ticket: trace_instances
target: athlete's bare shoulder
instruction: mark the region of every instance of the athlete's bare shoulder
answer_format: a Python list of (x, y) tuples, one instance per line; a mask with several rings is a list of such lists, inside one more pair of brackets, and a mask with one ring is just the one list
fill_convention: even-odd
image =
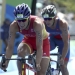
[(43, 21), (40, 17), (36, 17), (35, 22), (39, 24), (42, 24), (43, 22)]
[(43, 20), (41, 18), (37, 17), (36, 18), (34, 22), (34, 27), (41, 27), (42, 29), (43, 25)]
[(19, 29), (18, 28), (17, 22), (14, 20), (10, 25), (10, 29), (11, 29), (16, 32), (18, 32)]
[(62, 34), (66, 35), (64, 34), (68, 34), (68, 24), (66, 20), (62, 19), (60, 19), (59, 22), (59, 26), (62, 33)]
[(59, 21), (59, 25), (61, 29), (66, 28), (68, 28), (68, 22), (64, 19), (60, 19)]
[(60, 24), (62, 25), (66, 25), (64, 24), (68, 25), (68, 22), (64, 19), (60, 19)]

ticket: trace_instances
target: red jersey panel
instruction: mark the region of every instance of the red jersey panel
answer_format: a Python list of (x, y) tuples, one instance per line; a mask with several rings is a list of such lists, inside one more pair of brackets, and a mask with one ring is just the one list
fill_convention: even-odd
[(35, 33), (33, 29), (33, 24), (36, 17), (37, 16), (30, 16), (30, 25), (28, 30), (22, 29), (24, 30), (20, 30), (20, 29), (19, 27), (19, 32), (27, 37), (35, 37)]

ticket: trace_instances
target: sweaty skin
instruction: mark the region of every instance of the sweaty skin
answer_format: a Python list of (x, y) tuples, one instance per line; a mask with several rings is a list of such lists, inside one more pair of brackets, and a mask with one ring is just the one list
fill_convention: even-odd
[[(36, 63), (38, 67), (41, 62), (41, 64), (42, 69), (38, 72), (37, 73), (38, 75), (42, 75), (41, 74), (43, 71), (43, 75), (46, 73), (46, 70), (48, 66), (49, 62), (49, 57), (45, 58), (43, 57), (42, 59), (43, 53), (43, 40), (47, 38), (48, 37), (48, 33), (46, 32), (45, 27), (43, 24), (43, 21), (37, 17), (34, 22), (33, 24), (33, 28), (35, 32), (36, 36), (36, 47), (37, 51), (36, 58)], [(9, 36), (8, 45), (6, 51), (6, 58), (11, 58), (13, 51), (14, 44), (16, 35), (16, 32), (19, 32), (19, 28), (17, 24), (18, 24), (16, 20), (14, 20), (11, 24), (9, 30)], [(25, 48), (29, 50), (27, 46), (25, 44), (21, 43), (18, 48), (21, 52), (20, 47), (20, 46), (24, 45), (27, 47)], [(8, 66), (9, 61), (8, 59), (5, 63), (6, 67)], [(24, 57), (24, 56), (25, 55), (23, 51), (22, 53), (18, 54)], [(25, 26), (25, 30), (27, 30), (29, 27), (30, 26)], [(23, 28), (22, 26), (21, 28)], [(22, 24), (23, 24), (23, 23), (22, 22)], [(24, 22), (24, 24), (25, 24), (25, 23)], [(21, 48), (22, 48), (22, 47), (21, 46)], [(43, 61), (41, 61), (41, 60), (42, 60)], [(46, 61), (47, 62), (45, 62), (45, 61)], [(44, 65), (45, 64), (45, 67)], [(2, 69), (3, 69), (3, 68), (2, 67)]]
[(68, 29), (68, 25), (66, 21), (64, 20), (60, 20), (60, 24), (58, 25), (60, 25), (60, 29), (62, 33), (61, 35), (64, 45), (63, 49), (62, 52), (63, 50), (62, 54), (62, 58), (65, 59), (68, 49), (68, 42), (69, 38), (68, 33), (69, 35)]
[[(63, 66), (61, 66), (62, 75), (69, 75), (68, 68), (67, 68), (68, 61), (65, 60), (65, 58), (68, 52), (68, 48), (69, 48), (68, 46), (69, 46), (69, 43), (68, 43), (69, 42), (69, 32), (68, 32), (68, 25), (67, 22), (65, 20), (60, 20), (60, 24), (59, 25), (60, 25), (60, 30), (61, 30), (62, 34), (61, 34), (62, 40), (63, 40), (63, 44), (65, 45), (63, 46), (63, 50), (62, 50), (62, 56), (61, 56), (61, 59), (60, 62)], [(64, 60), (63, 59), (64, 59)], [(65, 61), (64, 60), (65, 60)]]

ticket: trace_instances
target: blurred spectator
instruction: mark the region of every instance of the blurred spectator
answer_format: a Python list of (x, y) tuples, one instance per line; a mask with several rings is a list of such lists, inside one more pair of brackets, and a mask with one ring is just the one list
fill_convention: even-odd
[(9, 33), (9, 28), (11, 21), (9, 19), (5, 19), (2, 26), (1, 27), (1, 38), (5, 45), (5, 49), (6, 51), (7, 44)]

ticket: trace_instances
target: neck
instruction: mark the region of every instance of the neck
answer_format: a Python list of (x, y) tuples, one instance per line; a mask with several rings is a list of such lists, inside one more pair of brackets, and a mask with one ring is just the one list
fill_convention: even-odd
[(30, 24), (30, 19), (28, 19), (28, 23), (25, 29), (28, 29)]
[(53, 27), (55, 23), (55, 18), (52, 25)]

